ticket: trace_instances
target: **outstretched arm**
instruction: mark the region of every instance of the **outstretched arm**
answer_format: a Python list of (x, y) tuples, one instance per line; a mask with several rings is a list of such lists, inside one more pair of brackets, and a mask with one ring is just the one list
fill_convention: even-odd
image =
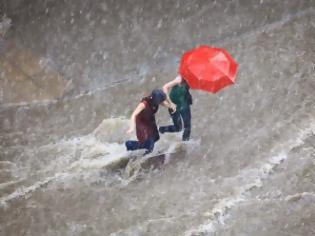
[(168, 96), (169, 92), (169, 91), (172, 87), (181, 83), (182, 82), (182, 78), (179, 74), (175, 79), (167, 83), (163, 86), (163, 90), (166, 95)]
[(135, 127), (135, 120), (137, 115), (143, 110), (144, 110), (145, 106), (146, 105), (143, 102), (139, 103), (139, 104), (133, 112), (131, 116), (130, 121), (129, 128), (127, 132), (128, 134), (132, 133)]

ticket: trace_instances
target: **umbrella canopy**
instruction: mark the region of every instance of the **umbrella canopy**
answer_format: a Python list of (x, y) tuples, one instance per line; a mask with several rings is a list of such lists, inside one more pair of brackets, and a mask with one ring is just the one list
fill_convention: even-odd
[(235, 82), (237, 70), (238, 65), (228, 53), (225, 49), (219, 48), (212, 48), (208, 46), (199, 46), (183, 54), (180, 65), (179, 72), (182, 77), (186, 80), (191, 88), (194, 89), (202, 90), (214, 93), (231, 84), (234, 84)]

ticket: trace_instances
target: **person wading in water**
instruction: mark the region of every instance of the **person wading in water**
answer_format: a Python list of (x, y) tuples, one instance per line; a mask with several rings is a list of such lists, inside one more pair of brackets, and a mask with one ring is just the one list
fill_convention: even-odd
[(154, 147), (155, 142), (159, 140), (159, 133), (157, 127), (155, 118), (155, 114), (158, 110), (159, 105), (163, 105), (171, 110), (175, 111), (177, 108), (166, 99), (167, 97), (165, 93), (160, 89), (156, 89), (148, 96), (143, 98), (139, 104), (133, 112), (130, 119), (130, 126), (127, 133), (131, 134), (136, 126), (136, 134), (138, 140), (129, 140), (125, 142), (126, 149), (129, 151), (140, 149), (146, 149), (145, 155), (152, 152)]
[(159, 133), (172, 132), (177, 132), (181, 131), (184, 126), (184, 130), (182, 138), (183, 141), (187, 141), (190, 139), (191, 127), (191, 112), (190, 107), (192, 104), (192, 97), (189, 91), (190, 87), (189, 86), (185, 79), (183, 79), (179, 74), (175, 79), (167, 83), (163, 87), (163, 91), (167, 96), (167, 100), (169, 100), (176, 105), (176, 111), (174, 112), (169, 111), (171, 117), (173, 121), (173, 125), (159, 127)]

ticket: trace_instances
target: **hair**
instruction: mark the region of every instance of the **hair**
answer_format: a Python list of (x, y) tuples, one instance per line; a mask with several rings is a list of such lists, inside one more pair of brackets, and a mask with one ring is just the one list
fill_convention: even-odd
[(166, 100), (166, 94), (160, 89), (154, 89), (151, 94), (152, 99), (153, 103), (157, 104), (161, 104), (160, 103)]
[(183, 78), (182, 77), (181, 85), (183, 85), (187, 86), (188, 89), (190, 89), (190, 87), (187, 81)]

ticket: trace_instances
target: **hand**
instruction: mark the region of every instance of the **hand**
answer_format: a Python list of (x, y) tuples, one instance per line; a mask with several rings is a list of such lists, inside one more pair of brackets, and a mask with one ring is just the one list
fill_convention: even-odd
[(176, 104), (172, 103), (170, 105), (170, 109), (173, 111), (171, 112), (172, 114), (176, 112)]
[(134, 128), (132, 127), (130, 127), (127, 131), (127, 132), (125, 133), (130, 134), (133, 132)]
[(134, 126), (130, 126), (126, 133), (129, 134), (131, 134), (134, 130)]

